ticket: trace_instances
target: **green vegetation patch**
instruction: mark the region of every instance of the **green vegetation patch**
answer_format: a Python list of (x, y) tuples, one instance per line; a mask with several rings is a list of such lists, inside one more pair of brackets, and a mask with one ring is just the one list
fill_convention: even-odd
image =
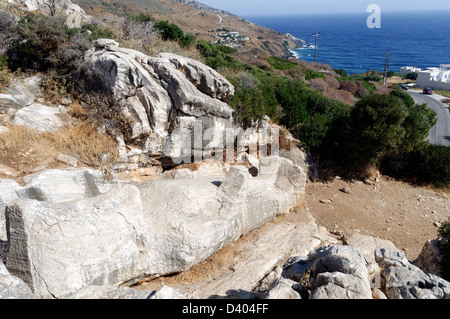
[(267, 61), (274, 69), (283, 70), (291, 70), (298, 69), (298, 67), (297, 63), (295, 63), (283, 58), (275, 56), (271, 56)]
[(318, 71), (316, 71), (312, 69), (308, 69), (304, 71), (306, 81), (307, 80), (312, 80), (310, 79), (320, 78), (324, 79), (326, 78), (325, 74), (322, 73)]

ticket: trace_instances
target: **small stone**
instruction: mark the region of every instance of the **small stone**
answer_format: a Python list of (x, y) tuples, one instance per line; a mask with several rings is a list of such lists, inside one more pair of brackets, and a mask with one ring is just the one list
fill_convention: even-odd
[(347, 194), (350, 194), (351, 192), (350, 188), (346, 187), (342, 188), (341, 187), (340, 191)]
[(254, 166), (250, 167), (248, 170), (249, 174), (253, 176), (253, 177), (257, 177), (258, 175), (258, 168), (257, 168)]
[(19, 174), (19, 172), (12, 168), (5, 165), (0, 164), (0, 174), (2, 175), (6, 175), (8, 177), (17, 177)]
[(74, 157), (69, 155), (63, 154), (59, 154), (56, 158), (56, 160), (62, 163), (64, 163), (70, 165), (74, 167), (78, 166), (78, 160)]
[(373, 299), (388, 299), (384, 293), (379, 289), (375, 287), (372, 289), (372, 293)]

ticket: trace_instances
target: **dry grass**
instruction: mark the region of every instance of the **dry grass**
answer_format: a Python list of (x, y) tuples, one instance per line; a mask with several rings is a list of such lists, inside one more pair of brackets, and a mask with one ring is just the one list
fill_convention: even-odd
[(60, 129), (54, 133), (47, 133), (45, 137), (50, 141), (57, 152), (71, 155), (77, 157), (79, 160), (87, 165), (97, 168), (101, 168), (108, 164), (103, 161), (102, 157), (106, 154), (110, 155), (108, 158), (115, 161), (118, 157), (118, 151), (116, 142), (111, 137), (96, 130), (89, 124), (81, 122), (77, 124)]
[(42, 82), (43, 97), (48, 101), (54, 104), (60, 104), (63, 98), (68, 97), (68, 84), (66, 79), (58, 79), (56, 71), (51, 71), (43, 75), (43, 84)]
[(120, 47), (132, 49), (151, 56), (155, 56), (162, 52), (172, 53), (197, 60), (204, 63), (204, 59), (195, 45), (183, 47), (176, 41), (166, 41), (156, 34), (158, 33), (151, 34), (149, 40), (147, 37), (145, 40), (137, 38), (128, 39), (123, 30), (123, 26), (126, 18), (113, 16), (108, 16), (103, 19), (113, 34), (113, 38), (117, 40), (120, 44)]
[[(8, 126), (8, 130), (0, 135), (0, 163), (12, 168), (19, 172), (19, 174), (28, 174), (35, 168), (44, 165), (51, 168), (57, 154), (67, 154), (77, 158), (79, 165), (108, 170), (118, 158), (118, 150), (116, 142), (108, 135), (100, 133), (87, 123), (80, 122), (76, 122), (72, 125), (68, 125), (54, 132), (43, 132), (18, 125)], [(109, 156), (104, 157), (105, 154), (109, 154)]]
[(176, 54), (182, 56), (189, 58), (205, 63), (205, 59), (204, 58), (196, 47), (195, 45), (185, 47), (181, 47), (178, 42), (172, 41), (165, 41), (159, 38), (154, 39), (156, 40), (150, 42), (148, 45), (143, 48), (143, 52), (152, 56), (155, 56), (160, 53), (164, 52)]

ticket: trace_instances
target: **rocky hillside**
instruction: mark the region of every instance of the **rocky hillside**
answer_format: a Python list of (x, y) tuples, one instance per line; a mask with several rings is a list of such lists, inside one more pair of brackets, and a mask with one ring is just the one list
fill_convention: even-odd
[(89, 14), (101, 17), (112, 13), (117, 15), (147, 13), (152, 15), (159, 20), (167, 20), (178, 25), (186, 32), (192, 33), (198, 37), (213, 42), (219, 40), (219, 29), (227, 32), (238, 32), (241, 36), (250, 38), (248, 41), (239, 42), (238, 46), (240, 49), (240, 57), (248, 60), (256, 55), (269, 57), (270, 55), (274, 55), (288, 57), (292, 54), (287, 50), (297, 47), (299, 42), (291, 36), (266, 28), (257, 25), (233, 14), (218, 10), (214, 10), (209, 7), (190, 1), (185, 5), (186, 1), (160, 0), (150, 0), (146, 1), (134, 0), (124, 0), (120, 1), (112, 0), (100, 1), (96, 0), (92, 1), (78, 0), (73, 1), (78, 4)]
[(183, 4), (188, 5), (192, 7), (200, 10), (213, 12), (218, 14), (222, 14), (233, 15), (232, 13), (222, 10), (218, 8), (213, 8), (207, 5), (197, 1), (193, 0), (174, 0), (176, 1)]

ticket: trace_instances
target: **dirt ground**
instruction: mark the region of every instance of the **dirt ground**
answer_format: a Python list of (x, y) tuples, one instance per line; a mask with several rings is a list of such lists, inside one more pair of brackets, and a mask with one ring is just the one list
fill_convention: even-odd
[(450, 218), (450, 201), (447, 194), (442, 191), (424, 187), (418, 187), (386, 177), (381, 177), (376, 181), (372, 179), (366, 183), (359, 181), (349, 182), (335, 178), (331, 183), (308, 183), (306, 190), (306, 208), (314, 217), (318, 225), (324, 227), (332, 233), (344, 235), (354, 232), (379, 237), (393, 242), (397, 248), (401, 249), (409, 260), (414, 260), (419, 254), (426, 241), (437, 238), (439, 225)]

